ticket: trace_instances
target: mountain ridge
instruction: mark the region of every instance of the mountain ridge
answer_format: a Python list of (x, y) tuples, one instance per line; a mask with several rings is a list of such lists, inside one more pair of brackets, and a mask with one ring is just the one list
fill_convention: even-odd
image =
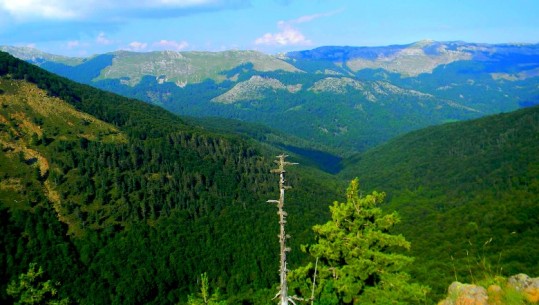
[[(274, 207), (266, 205), (267, 194), (278, 194), (276, 177), (269, 173), (274, 155), (290, 147), (291, 160), (303, 163), (287, 172), (287, 179), (294, 188), (287, 194), (288, 230), (293, 235), (290, 262), (299, 263), (303, 259), (298, 247), (311, 239), (310, 225), (327, 221), (327, 207), (343, 189), (343, 181), (359, 175), (363, 189), (385, 191), (389, 199), (383, 211), (397, 210), (404, 221), (394, 230), (412, 242), (411, 254), (417, 258), (410, 271), (414, 277), (432, 287), (435, 299), (439, 299), (455, 275), (468, 281), (471, 268), (477, 278), (503, 266), (503, 272), (537, 274), (537, 252), (528, 245), (538, 244), (539, 144), (539, 106), (463, 122), (448, 123), (411, 132), (345, 160), (338, 176), (326, 174), (295, 158), (294, 152), (315, 155), (311, 142), (271, 130), (267, 127), (218, 118), (181, 118), (158, 107), (74, 83), (0, 52), (0, 136), (13, 142), (23, 141), (29, 153), (18, 154), (4, 143), (0, 148), (0, 214), (4, 255), (0, 255), (1, 286), (25, 271), (28, 262), (38, 262), (52, 278), (64, 283), (59, 294), (90, 303), (145, 303), (182, 302), (193, 289), (197, 274), (207, 272), (211, 282), (237, 304), (265, 304), (273, 296), (268, 289), (277, 282), (276, 243), (266, 242), (275, 238), (277, 227), (270, 224), (276, 220)], [(20, 109), (5, 98), (14, 98), (25, 104), (25, 89), (13, 97), (16, 88), (10, 82), (39, 91), (33, 102), (41, 104), (39, 96), (65, 101), (76, 109), (108, 123), (100, 130), (88, 116), (70, 120), (73, 125), (37, 114), (23, 103)], [(337, 135), (346, 134), (351, 127), (341, 123), (340, 118), (332, 124), (317, 126)], [(332, 108), (339, 106), (331, 95), (310, 93), (314, 104), (333, 100)], [(385, 100), (403, 107), (415, 100)], [(47, 159), (48, 167), (43, 167), (39, 157), (31, 149)], [(276, 106), (264, 99), (257, 107)], [(96, 128), (95, 138), (86, 136), (91, 128)], [(374, 120), (367, 115), (360, 118), (373, 125)], [(173, 84), (163, 83), (162, 88), (178, 88)], [(0, 299), (7, 300), (4, 289), (0, 289)], [(47, 191), (47, 183), (54, 187), (54, 192)], [(373, 102), (365, 101), (363, 107), (373, 106)], [(405, 82), (398, 85), (411, 90)], [(298, 108), (311, 106), (297, 103)]]
[[(462, 54), (450, 60), (437, 62), (429, 69), (416, 73), (408, 74), (415, 76), (421, 73), (431, 72), (433, 68), (459, 60), (488, 60), (485, 54), (494, 53), (506, 55), (516, 51), (529, 55), (536, 55), (539, 50), (539, 44), (523, 43), (500, 43), (496, 44), (480, 43), (471, 43), (460, 41), (443, 41), (423, 40), (409, 44), (382, 46), (322, 46), (311, 50), (297, 51), (274, 55), (268, 54), (253, 50), (201, 51), (174, 51), (170, 50), (141, 52), (122, 50), (104, 53), (110, 55), (123, 57), (140, 56), (152, 57), (152, 55), (161, 56), (167, 56), (178, 59), (184, 58), (194, 60), (198, 57), (213, 57), (217, 59), (226, 58), (233, 61), (232, 66), (218, 68), (222, 72), (248, 62), (254, 62), (256, 71), (266, 72), (281, 68), (285, 71), (294, 72), (301, 72), (301, 70), (286, 64), (287, 61), (293, 63), (294, 60), (305, 59), (331, 61), (338, 63), (344, 63), (357, 58), (374, 62), (378, 59), (388, 62), (401, 52), (403, 56), (418, 56), (422, 58), (453, 52)], [(75, 65), (104, 54), (97, 54), (87, 57), (73, 57), (49, 54), (34, 48), (25, 47), (0, 46), (0, 50), (6, 51), (21, 59), (40, 65), (42, 60), (53, 61)], [(351, 72), (356, 72), (363, 69), (374, 68), (384, 68), (376, 64), (364, 66), (360, 64), (352, 64)], [(406, 72), (399, 70), (385, 67), (389, 72)], [(283, 62), (277, 67), (268, 65), (267, 59), (273, 64)], [(115, 72), (104, 72), (110, 74), (101, 77), (114, 76)], [(178, 76), (173, 74), (168, 76), (172, 80)], [(161, 76), (158, 72), (152, 76)], [(218, 77), (213, 74), (206, 74), (209, 76)], [(402, 61), (399, 65), (406, 65)], [(199, 82), (205, 79), (200, 77)]]
[(311, 142), (315, 141), (339, 149), (342, 156), (367, 149), (405, 132), (450, 121), (471, 119), (490, 114), (510, 111), (535, 104), (539, 89), (536, 85), (539, 74), (539, 44), (485, 44), (458, 42), (419, 41), (411, 44), (382, 47), (325, 47), (273, 56), (254, 51), (192, 52), (163, 51), (147, 53), (122, 51), (94, 56), (77, 65), (72, 66), (28, 55), (26, 59), (54, 73), (103, 89), (158, 105), (177, 114), (197, 117), (216, 116), (264, 124), (271, 128), (287, 132)]

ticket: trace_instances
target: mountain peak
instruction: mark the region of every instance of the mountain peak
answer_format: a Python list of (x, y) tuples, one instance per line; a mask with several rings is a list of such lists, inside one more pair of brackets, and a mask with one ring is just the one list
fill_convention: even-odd
[(421, 47), (429, 46), (435, 43), (438, 43), (434, 40), (430, 39), (425, 39), (421, 40), (411, 44), (411, 46), (418, 47), (423, 48)]

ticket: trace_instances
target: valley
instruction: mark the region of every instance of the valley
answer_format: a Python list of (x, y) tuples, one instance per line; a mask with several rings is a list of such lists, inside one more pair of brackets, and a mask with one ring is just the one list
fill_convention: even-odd
[(321, 47), (316, 49), (273, 56), (251, 51), (201, 52), (158, 52), (140, 53), (121, 51), (84, 58), (65, 58), (22, 48), (2, 48), (20, 58), (36, 64), (54, 73), (103, 89), (158, 105), (174, 113), (187, 116), (228, 118), (257, 123), (330, 148), (338, 156), (347, 157), (356, 152), (362, 152), (406, 132), (447, 122), (465, 120), (517, 109), (535, 104), (539, 91), (533, 78), (537, 75), (539, 56), (539, 45), (498, 45), (451, 42), (421, 41), (413, 44), (382, 47)]
[(80, 58), (52, 55), (29, 48), (1, 47), (0, 58), (0, 210), (2, 236), (0, 300), (10, 302), (6, 287), (34, 262), (43, 268), (47, 277), (59, 282), (58, 293), (76, 303), (157, 304), (183, 304), (197, 292), (202, 273), (227, 304), (268, 304), (278, 285), (278, 226), (274, 208), (265, 202), (278, 194), (278, 180), (270, 172), (276, 155), (284, 153), (300, 165), (289, 169), (287, 199), (290, 271), (313, 261), (301, 248), (318, 240), (311, 228), (331, 220), (331, 202), (345, 200), (347, 184), (359, 177), (360, 196), (376, 191), (387, 195), (380, 207), (386, 216), (396, 211), (401, 221), (388, 231), (411, 242), (410, 249), (396, 251), (415, 259), (405, 270), (416, 283), (430, 287), (423, 303), (434, 303), (445, 298), (445, 291), (454, 279), (471, 282), (496, 276), (507, 277), (520, 273), (538, 275), (539, 180), (539, 120), (537, 70), (539, 66), (539, 45), (496, 45), (455, 42), (423, 41), (411, 44), (382, 47), (325, 47), (271, 56), (254, 51), (198, 52), (115, 52)]

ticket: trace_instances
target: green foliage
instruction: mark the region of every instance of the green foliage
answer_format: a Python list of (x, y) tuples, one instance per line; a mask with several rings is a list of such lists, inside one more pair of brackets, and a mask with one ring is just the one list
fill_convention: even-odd
[[(269, 146), (308, 148), (314, 140), (332, 145), (331, 151), (346, 155), (350, 150), (367, 148), (407, 129), (462, 118), (461, 112), (440, 113), (414, 107), (417, 98), (385, 98), (377, 103), (368, 102), (362, 94), (350, 94), (338, 99), (330, 94), (308, 91), (304, 96), (278, 91), (267, 92), (267, 99), (226, 105), (211, 103), (210, 99), (231, 89), (233, 82), (206, 82), (181, 88), (171, 83), (158, 84), (153, 77), (145, 77), (137, 87), (126, 87), (115, 81), (101, 82), (97, 85), (139, 98), (157, 97), (167, 108), (183, 114), (216, 115), (270, 123), (309, 140), (275, 139), (281, 136), (243, 126), (221, 126), (267, 143), (263, 145), (251, 140), (217, 132), (222, 121), (216, 120), (206, 129), (196, 127), (160, 108), (70, 82), (0, 52), (1, 98), (19, 94), (12, 84), (24, 80), (95, 118), (113, 125), (118, 131), (91, 129), (92, 123), (71, 118), (66, 123), (20, 109), (44, 134), (35, 138), (17, 122), (13, 104), (2, 103), (0, 114), (8, 119), (0, 123), (0, 136), (7, 140), (0, 145), (0, 233), (0, 301), (8, 300), (5, 287), (35, 261), (52, 277), (62, 282), (59, 293), (85, 303), (176, 303), (192, 293), (196, 275), (207, 270), (213, 284), (233, 303), (266, 304), (268, 290), (276, 280), (275, 245), (263, 241), (273, 240), (278, 228), (272, 226), (274, 210), (263, 204), (275, 190), (268, 171), (275, 149)], [(441, 294), (456, 275), (461, 281), (481, 277), (487, 268), (505, 276), (517, 273), (539, 274), (535, 244), (539, 244), (539, 179), (539, 107), (460, 124), (450, 124), (418, 131), (348, 160), (342, 176), (335, 178), (304, 166), (288, 176), (295, 188), (290, 192), (289, 227), (292, 250), (312, 241), (311, 225), (328, 221), (325, 204), (342, 188), (339, 178), (361, 175), (367, 189), (385, 189), (390, 196), (385, 208), (397, 210), (404, 221), (396, 224), (391, 232), (404, 234), (415, 245), (410, 251), (417, 261), (403, 269)], [(460, 100), (460, 95), (485, 113), (513, 109), (518, 98), (495, 105), (486, 102), (505, 95), (534, 97), (536, 79), (515, 82), (495, 81), (486, 73), (480, 80), (495, 90), (480, 90), (481, 86), (466, 83), (471, 74), (458, 71), (472, 68), (463, 62), (443, 66), (459, 86), (437, 91), (447, 80), (440, 71), (410, 79), (367, 71), (365, 78), (372, 77), (371, 72), (404, 88), (432, 92), (447, 100)], [(373, 290), (381, 298), (388, 297), (379, 277), (373, 276), (369, 282), (378, 282), (378, 291), (367, 285), (330, 280), (326, 270), (325, 285), (316, 291), (321, 303), (333, 304), (349, 290), (365, 289), (364, 298)], [(243, 66), (238, 81), (246, 80), (255, 73), (280, 79), (286, 86), (304, 82), (306, 88), (326, 76), (278, 72), (259, 73)], [(37, 168), (35, 159), (13, 150), (10, 143), (20, 141), (48, 160), (51, 169), (44, 173)], [(314, 266), (304, 267), (296, 289), (309, 298)], [(291, 270), (305, 263), (305, 257), (293, 250), (289, 257)], [(428, 115), (427, 122), (399, 116), (413, 107), (418, 115)], [(46, 186), (58, 192), (61, 208), (56, 210)], [(394, 277), (384, 275), (387, 283), (409, 282), (403, 273)], [(336, 126), (342, 115), (355, 124)], [(353, 276), (360, 272), (349, 268), (342, 271)], [(334, 232), (319, 231), (327, 239)], [(110, 58), (101, 58), (104, 66)], [(319, 128), (313, 133), (309, 126)]]
[(200, 278), (200, 293), (196, 296), (192, 294), (188, 296), (188, 305), (225, 305), (228, 304), (224, 301), (219, 301), (219, 293), (220, 292), (216, 291), (210, 295), (210, 289), (207, 274), (203, 273)]
[[(412, 262), (411, 258), (395, 251), (400, 248), (409, 249), (411, 244), (401, 235), (393, 235), (388, 232), (399, 220), (396, 213), (384, 214), (378, 206), (383, 202), (385, 194), (376, 192), (365, 196), (360, 195), (358, 179), (351, 182), (346, 194), (346, 202), (341, 203), (336, 202), (330, 207), (332, 220), (323, 225), (317, 225), (313, 227), (316, 237), (317, 243), (309, 247), (308, 252), (313, 258), (318, 258), (316, 280), (315, 300), (319, 300), (321, 304), (387, 304), (392, 303), (401, 304), (418, 303), (424, 300), (428, 289), (417, 284), (409, 283), (411, 277), (402, 270)], [(298, 282), (295, 287), (297, 292), (305, 298), (309, 298), (310, 292), (309, 287), (310, 277), (314, 275), (313, 265), (309, 264), (294, 271), (290, 274), (291, 282)]]
[(250, 71), (241, 75), (247, 79), (254, 75), (277, 79), (287, 86), (302, 84), (304, 90), (292, 93), (287, 90), (261, 90), (261, 99), (242, 100), (229, 104), (215, 103), (212, 99), (232, 89), (237, 84), (230, 81), (218, 84), (211, 80), (188, 85), (182, 89), (172, 82), (160, 84), (152, 77), (147, 77), (134, 87), (122, 84), (118, 79), (90, 83), (99, 88), (159, 105), (174, 113), (198, 117), (215, 116), (262, 124), (266, 126), (324, 146), (331, 147), (332, 152), (337, 151), (342, 155), (349, 156), (351, 152), (364, 151), (397, 135), (426, 126), (442, 123), (450, 119), (466, 119), (478, 117), (479, 113), (462, 108), (450, 107), (444, 102), (431, 97), (423, 98), (418, 102), (418, 97), (414, 95), (387, 93), (377, 93), (375, 89), (379, 87), (378, 83), (370, 82), (366, 83), (379, 101), (373, 102), (366, 97), (364, 91), (350, 90), (343, 94), (337, 94), (333, 92), (315, 92), (307, 89), (317, 81), (323, 80), (328, 75), (282, 72), (268, 72)]
[(284, 149), (289, 151), (293, 157), (299, 158), (299, 162), (304, 166), (316, 166), (329, 173), (338, 173), (341, 169), (340, 163), (342, 159), (339, 155), (339, 151), (315, 142), (306, 140), (275, 129), (270, 128), (258, 123), (250, 123), (242, 121), (215, 117), (204, 117), (200, 118), (190, 117), (185, 117), (184, 120), (189, 123), (200, 125), (209, 130), (231, 133), (244, 136), (245, 138), (254, 139), (263, 143), (279, 149)]
[[(102, 304), (144, 303), (149, 304), (178, 303), (194, 292), (197, 275), (207, 270), (212, 286), (237, 303), (256, 302), (258, 292), (270, 288), (275, 281), (278, 262), (273, 259), (278, 246), (264, 241), (273, 239), (279, 230), (273, 223), (274, 209), (266, 204), (267, 194), (275, 193), (275, 184), (269, 171), (276, 149), (234, 135), (212, 132), (186, 123), (178, 117), (160, 108), (72, 82), (0, 53), (0, 86), (7, 92), (1, 96), (0, 116), (7, 118), (0, 126), (0, 232), (0, 302), (7, 301), (6, 286), (32, 262), (38, 263), (49, 276), (61, 282), (58, 292), (79, 303)], [(335, 196), (341, 184), (322, 172), (305, 166), (289, 175), (291, 184), (301, 186), (290, 192), (289, 230), (293, 237), (291, 248), (312, 241), (311, 225), (328, 220), (324, 201)], [(74, 107), (68, 107), (57, 99), (44, 98), (37, 103), (51, 103), (55, 110), (75, 107), (76, 111), (57, 118), (53, 114), (43, 115), (28, 108), (26, 91), (21, 88), (59, 98)], [(38, 126), (43, 133), (41, 141), (25, 129), (29, 122)], [(304, 258), (298, 250), (290, 254), (290, 261), (299, 264)], [(39, 160), (47, 160), (48, 169), (44, 174), (38, 168)], [(30, 150), (43, 158), (37, 159), (26, 155)]]
[(50, 280), (43, 282), (43, 271), (42, 267), (37, 268), (36, 263), (31, 263), (27, 273), (19, 275), (18, 280), (11, 282), (7, 289), (7, 294), (15, 299), (15, 304), (19, 305), (26, 304), (38, 304), (61, 305), (69, 304), (69, 299), (66, 298), (60, 299), (58, 295), (57, 287), (60, 283), (54, 283)]
[(367, 189), (379, 188), (387, 190), (390, 195), (387, 207), (398, 211), (404, 221), (395, 227), (395, 232), (405, 234), (414, 246), (410, 251), (417, 261), (408, 269), (414, 277), (432, 287), (435, 299), (439, 299), (456, 276), (459, 281), (471, 282), (492, 270), (491, 274), (508, 276), (519, 273), (539, 274), (537, 262), (539, 248), (530, 246), (539, 243), (538, 221), (539, 217), (539, 153), (539, 106), (513, 112), (466, 122), (448, 124), (417, 131), (395, 139), (368, 152), (346, 161), (345, 170), (340, 174), (348, 179), (360, 173)]

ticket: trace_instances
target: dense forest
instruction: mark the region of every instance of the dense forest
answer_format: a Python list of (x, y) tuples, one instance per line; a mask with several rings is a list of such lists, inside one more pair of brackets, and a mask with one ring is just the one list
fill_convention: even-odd
[(417, 278), (429, 284), (435, 291), (442, 292), (452, 280), (458, 279), (471, 282), (484, 276), (496, 274), (508, 276), (522, 272), (532, 275), (538, 274), (539, 240), (539, 106), (510, 113), (459, 123), (452, 123), (420, 130), (392, 140), (370, 151), (347, 160), (341, 175), (350, 179), (360, 173), (365, 189), (384, 189), (390, 196), (388, 209), (397, 209), (404, 220), (396, 229), (405, 235), (413, 244), (411, 252), (417, 261), (412, 267)]
[[(232, 135), (212, 133), (184, 123), (181, 119), (159, 108), (68, 81), (2, 53), (0, 63), (2, 98), (1, 114), (2, 150), (0, 166), (2, 175), (1, 201), (2, 251), (0, 262), (3, 271), (0, 296), (7, 301), (6, 285), (18, 275), (27, 271), (30, 263), (38, 263), (49, 277), (61, 283), (59, 294), (84, 303), (149, 303), (186, 302), (188, 293), (194, 292), (199, 275), (206, 271), (211, 285), (236, 301), (256, 302), (256, 291), (271, 288), (277, 281), (276, 211), (264, 201), (277, 194), (277, 179), (269, 173), (276, 150)], [(290, 173), (289, 184), (299, 187), (289, 193), (290, 232), (292, 236), (290, 261), (299, 264), (303, 259), (298, 246), (313, 238), (309, 227), (328, 218), (327, 204), (336, 196), (340, 184), (324, 178), (326, 174), (315, 169), (304, 167)]]
[[(278, 284), (278, 218), (274, 207), (265, 202), (278, 196), (278, 178), (270, 172), (275, 156), (285, 151), (293, 162), (301, 163), (287, 171), (287, 183), (294, 188), (287, 190), (287, 233), (291, 235), (288, 258), (291, 280), (291, 291), (308, 299), (315, 264), (320, 268), (318, 294), (321, 304), (345, 304), (358, 301), (381, 302), (399, 294), (409, 303), (431, 303), (440, 299), (453, 279), (473, 282), (488, 276), (507, 276), (522, 272), (537, 276), (539, 208), (539, 106), (462, 123), (451, 123), (415, 131), (342, 161), (333, 155), (337, 150), (258, 125), (215, 118), (182, 118), (156, 106), (109, 93), (57, 76), (0, 52), (0, 301), (13, 302), (16, 281), (37, 278), (57, 288), (57, 298), (83, 304), (196, 304), (195, 297), (200, 290), (211, 291), (215, 299), (232, 304), (269, 304)], [(363, 251), (374, 257), (391, 257), (397, 260), (342, 268), (345, 262), (362, 260), (356, 254)], [(377, 286), (382, 278), (401, 287), (412, 287), (393, 294)], [(368, 247), (357, 237), (359, 233), (373, 237)], [(332, 279), (332, 272), (343, 272), (341, 280)], [(350, 248), (344, 240), (354, 241), (358, 247)]]

